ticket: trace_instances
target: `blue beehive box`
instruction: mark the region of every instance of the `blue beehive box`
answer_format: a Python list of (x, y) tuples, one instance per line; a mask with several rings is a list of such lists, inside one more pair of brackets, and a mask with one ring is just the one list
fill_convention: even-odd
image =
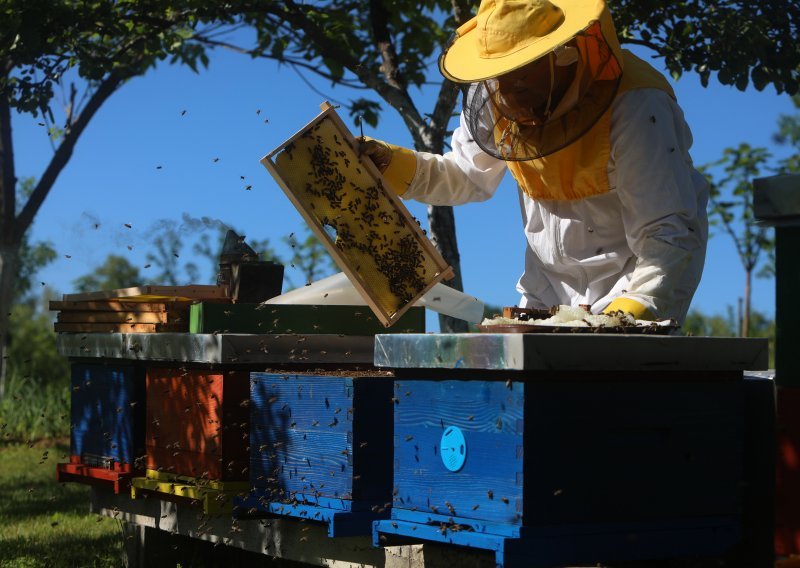
[(742, 382), (721, 376), (705, 379), (696, 373), (676, 381), (673, 375), (607, 373), (587, 379), (576, 374), (556, 373), (527, 380), (461, 380), (395, 380), (394, 496), (390, 519), (375, 521), (373, 537), (377, 547), (411, 541), (435, 541), (493, 551), (498, 566), (543, 567), (723, 553), (738, 541), (742, 477)]
[(131, 364), (95, 364), (73, 363), (71, 367), (72, 394), (71, 399), (71, 453), (74, 460), (91, 467), (129, 471), (135, 469), (136, 459), (145, 456), (145, 378), (143, 370)]
[(330, 536), (370, 535), (373, 520), (387, 517), (391, 499), (392, 381), (387, 377), (296, 375), (251, 373), (250, 490), (248, 497), (237, 499), (234, 514), (240, 516), (280, 515), (327, 523)]

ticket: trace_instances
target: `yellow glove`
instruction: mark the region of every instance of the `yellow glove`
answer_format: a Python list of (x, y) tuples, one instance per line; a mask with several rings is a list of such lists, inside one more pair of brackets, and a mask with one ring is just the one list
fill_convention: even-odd
[(384, 176), (394, 192), (401, 196), (407, 191), (408, 187), (416, 172), (416, 153), (412, 150), (367, 137), (359, 137), (359, 154), (368, 156)]
[(644, 320), (655, 320), (655, 318), (648, 308), (639, 302), (625, 297), (618, 297), (609, 304), (603, 311), (604, 314), (620, 311), (628, 313), (634, 316), (635, 319)]

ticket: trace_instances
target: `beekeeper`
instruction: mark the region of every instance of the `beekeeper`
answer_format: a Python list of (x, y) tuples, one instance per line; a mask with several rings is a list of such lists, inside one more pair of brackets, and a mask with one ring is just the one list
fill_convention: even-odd
[(508, 168), (519, 186), (527, 246), (524, 272), (516, 287), (522, 295), (520, 307), (547, 308), (551, 306), (589, 304), (594, 313), (622, 310), (640, 319), (675, 319), (682, 321), (701, 277), (707, 241), (707, 182), (693, 167), (689, 152), (693, 139), (669, 84), (657, 70), (619, 45), (610, 13), (602, 0), (482, 0), (477, 16), (459, 28), (453, 41), (439, 59), (440, 72), (451, 81), (468, 84), (459, 125), (452, 135), (452, 151), (442, 155), (414, 151), (375, 140), (366, 140), (361, 151), (369, 155), (401, 197), (435, 205), (454, 205), (491, 198)]

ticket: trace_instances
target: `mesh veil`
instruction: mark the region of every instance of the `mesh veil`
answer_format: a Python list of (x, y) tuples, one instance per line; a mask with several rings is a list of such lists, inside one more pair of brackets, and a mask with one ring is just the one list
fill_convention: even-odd
[[(571, 43), (578, 49), (579, 59), (574, 79), (568, 90), (574, 101), (568, 108), (562, 109), (543, 119), (520, 119), (521, 115), (538, 116), (536, 111), (512, 113), (502, 93), (498, 79), (491, 79), (470, 85), (465, 94), (463, 110), (467, 126), (472, 137), (483, 150), (492, 156), (508, 161), (522, 161), (536, 159), (551, 154), (575, 141), (591, 128), (611, 105), (618, 90), (622, 75), (622, 69), (602, 33), (599, 22), (595, 22), (573, 39)], [(551, 107), (556, 108), (560, 101), (552, 101)]]

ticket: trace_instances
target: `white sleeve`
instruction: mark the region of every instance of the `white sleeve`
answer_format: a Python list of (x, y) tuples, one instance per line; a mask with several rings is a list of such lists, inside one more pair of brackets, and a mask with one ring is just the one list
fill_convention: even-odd
[(471, 137), (465, 124), (462, 113), (459, 125), (454, 132), (451, 140), (452, 150), (443, 155), (420, 152), (416, 154), (416, 173), (407, 191), (401, 196), (405, 199), (411, 199), (434, 205), (457, 205), (469, 202), (485, 201), (493, 195), (507, 169), (504, 161), (493, 157), (483, 151)]
[(638, 259), (625, 296), (644, 304), (658, 317), (683, 317), (699, 282), (704, 261), (708, 230), (706, 208), (708, 196), (708, 183), (694, 168), (689, 154), (692, 138), (682, 112), (673, 99), (661, 90), (643, 89), (623, 94), (614, 105), (611, 126), (611, 158), (617, 192), (622, 206), (622, 216), (628, 245)]

